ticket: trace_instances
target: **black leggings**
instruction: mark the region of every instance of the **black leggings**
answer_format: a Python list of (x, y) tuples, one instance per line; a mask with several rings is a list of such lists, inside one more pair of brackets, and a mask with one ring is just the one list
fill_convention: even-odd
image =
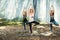
[(30, 22), (29, 21), (30, 31), (32, 34), (32, 23), (36, 24), (33, 26), (40, 24), (38, 22), (34, 21)]
[(26, 30), (26, 24), (28, 24), (28, 20), (26, 18), (24, 19), (23, 20), (24, 30)]
[(34, 26), (39, 24), (39, 23), (35, 21), (30, 22), (29, 23), (27, 19), (25, 19), (23, 20), (24, 30), (26, 30), (26, 24), (29, 24), (31, 34), (32, 32), (32, 23), (36, 24)]

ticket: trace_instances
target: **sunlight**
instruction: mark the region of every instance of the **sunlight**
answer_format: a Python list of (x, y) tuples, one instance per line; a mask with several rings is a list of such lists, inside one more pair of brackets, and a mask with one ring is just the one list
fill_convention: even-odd
[(45, 20), (46, 14), (46, 0), (41, 0), (40, 7), (40, 14), (41, 20)]
[(0, 29), (6, 29), (6, 27), (0, 27)]

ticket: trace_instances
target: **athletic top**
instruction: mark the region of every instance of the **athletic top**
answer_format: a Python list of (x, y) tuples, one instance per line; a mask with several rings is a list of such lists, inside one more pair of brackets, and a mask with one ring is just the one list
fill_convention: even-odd
[(34, 20), (34, 15), (29, 15), (29, 22), (35, 21)]
[(29, 22), (35, 21), (34, 20), (34, 9), (32, 5), (29, 7)]

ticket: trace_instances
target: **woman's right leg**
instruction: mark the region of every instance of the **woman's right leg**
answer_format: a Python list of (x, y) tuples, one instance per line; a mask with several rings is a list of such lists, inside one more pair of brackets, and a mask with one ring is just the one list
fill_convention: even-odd
[(39, 25), (39, 23), (35, 21), (31, 22), (35, 24), (34, 26)]

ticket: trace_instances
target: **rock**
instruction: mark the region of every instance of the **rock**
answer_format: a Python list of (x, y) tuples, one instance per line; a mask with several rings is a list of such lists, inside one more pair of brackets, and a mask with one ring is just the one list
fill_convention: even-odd
[(46, 28), (43, 26), (35, 26), (38, 28)]
[(51, 32), (44, 32), (46, 33), (41, 33), (41, 35), (45, 36), (49, 36), (53, 33)]
[(38, 34), (38, 32), (37, 31), (33, 31), (33, 34)]

